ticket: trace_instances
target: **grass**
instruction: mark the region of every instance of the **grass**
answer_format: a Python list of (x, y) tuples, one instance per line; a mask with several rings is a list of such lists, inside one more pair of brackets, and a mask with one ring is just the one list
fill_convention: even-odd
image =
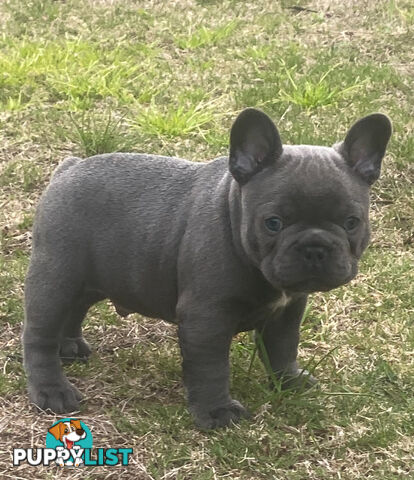
[(292, 72), (285, 68), (285, 74), (289, 81), (290, 93), (283, 90), (280, 93), (281, 100), (308, 109), (313, 109), (322, 106), (332, 105), (336, 104), (338, 99), (362, 86), (362, 84), (354, 83), (342, 89), (329, 82), (327, 78), (340, 64), (330, 67), (318, 80), (317, 78), (314, 82), (306, 80), (299, 84), (293, 79)]
[(124, 152), (133, 150), (139, 142), (138, 137), (125, 130), (122, 124), (122, 118), (118, 119), (113, 119), (110, 109), (107, 114), (93, 115), (95, 114), (83, 111), (77, 119), (74, 115), (70, 115), (71, 123), (65, 132), (61, 134), (66, 135), (79, 145), (79, 149), (81, 154), (86, 157), (102, 153), (119, 152)]
[(176, 45), (181, 49), (186, 49), (190, 50), (217, 45), (223, 40), (229, 37), (237, 29), (238, 22), (233, 20), (223, 25), (213, 28), (206, 28), (204, 25), (194, 30), (190, 27), (188, 35), (176, 38), (175, 41)]
[(184, 137), (194, 133), (200, 134), (207, 129), (209, 124), (211, 124), (214, 118), (214, 102), (206, 103), (201, 102), (195, 105), (187, 106), (180, 105), (178, 106), (172, 105), (163, 109), (153, 104), (148, 108), (139, 112), (136, 119), (136, 123), (140, 130), (147, 134), (159, 137)]
[(284, 143), (332, 144), (342, 138), (352, 121), (375, 110), (386, 113), (393, 119), (394, 131), (381, 178), (372, 193), (372, 241), (353, 284), (325, 294), (314, 294), (303, 323), (299, 359), (320, 379), (320, 387), (299, 393), (266, 390), (268, 379), (249, 334), (238, 335), (232, 346), (232, 393), (252, 411), (252, 419), (230, 429), (208, 433), (195, 431), (186, 408), (175, 327), (135, 315), (122, 320), (107, 302), (91, 308), (84, 331), (95, 352), (88, 363), (66, 367), (67, 374), (86, 396), (79, 415), (93, 431), (95, 447), (134, 447), (133, 463), (124, 469), (97, 467), (84, 472), (71, 471), (71, 478), (214, 479), (339, 479), (396, 480), (411, 475), (414, 431), (413, 334), (414, 296), (412, 275), (414, 234), (413, 159), (414, 102), (413, 7), (409, 0), (356, 2), (310, 1), (257, 2), (217, 1), (162, 2), (102, 1), (3, 0), (0, 4), (0, 351), (0, 468), (2, 478), (66, 478), (68, 473), (46, 468), (12, 468), (10, 452), (13, 447), (44, 446), (45, 433), (56, 417), (45, 414), (37, 415), (27, 402), (21, 356), (20, 336), (23, 317), (23, 282), (28, 263), (35, 206), (55, 166), (66, 156), (128, 150), (173, 155), (201, 162), (228, 153), (228, 130), (238, 111), (248, 106), (261, 107), (276, 120)]

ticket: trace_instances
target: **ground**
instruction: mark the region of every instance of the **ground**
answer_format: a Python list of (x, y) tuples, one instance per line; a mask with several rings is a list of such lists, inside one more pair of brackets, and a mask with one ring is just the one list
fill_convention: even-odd
[[(198, 479), (257, 479), (298, 480), (349, 479), (382, 480), (408, 478), (414, 462), (414, 339), (413, 335), (414, 153), (414, 8), (410, 0), (373, 0), (336, 2), (332, 0), (237, 1), (31, 0), (3, 0), (0, 4), (0, 346), (0, 478), (27, 479), (69, 478)], [(328, 293), (314, 295), (303, 322), (300, 359), (320, 380), (320, 388), (299, 394), (266, 391), (266, 373), (257, 358), (249, 333), (236, 337), (232, 350), (232, 391), (253, 413), (252, 419), (230, 429), (210, 433), (196, 431), (185, 405), (175, 328), (134, 314), (122, 320), (108, 303), (99, 304), (90, 311), (84, 331), (95, 352), (88, 363), (66, 367), (67, 374), (86, 396), (78, 415), (92, 430), (95, 447), (133, 447), (132, 463), (127, 467), (98, 467), (71, 471), (48, 467), (12, 466), (11, 452), (14, 447), (44, 447), (46, 432), (57, 416), (36, 412), (26, 397), (20, 338), (23, 319), (23, 285), (30, 252), (30, 236), (36, 203), (55, 166), (68, 154), (84, 156), (107, 151), (136, 151), (180, 156), (195, 161), (205, 161), (227, 153), (229, 128), (238, 111), (247, 106), (261, 107), (276, 121), (284, 143), (331, 144), (343, 138), (348, 127), (358, 118), (378, 110), (389, 115), (395, 127), (380, 179), (372, 191), (372, 242), (362, 261), (360, 274), (351, 284)]]

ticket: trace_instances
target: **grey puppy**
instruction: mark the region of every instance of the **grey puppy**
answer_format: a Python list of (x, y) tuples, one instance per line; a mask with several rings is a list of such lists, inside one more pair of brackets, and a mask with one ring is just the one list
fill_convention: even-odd
[(254, 329), (259, 333), (272, 369), (285, 387), (297, 387), (316, 382), (310, 373), (299, 368), (297, 362), (299, 328), (309, 292), (329, 290), (349, 282), (357, 274), (357, 263), (369, 240), (369, 187), (380, 175), (381, 162), (391, 134), (390, 120), (382, 114), (372, 114), (354, 123), (343, 142), (331, 147), (282, 145), (277, 128), (267, 115), (255, 109), (246, 109), (238, 117), (231, 128), (230, 155), (207, 163), (195, 163), (175, 158), (138, 154), (99, 154), (86, 160), (70, 157), (59, 166), (40, 202), (33, 231), (33, 250), (25, 287), (26, 311), (24, 334), (24, 361), (31, 401), (41, 408), (60, 413), (77, 410), (81, 396), (62, 371), (60, 358), (88, 357), (91, 349), (82, 337), (81, 324), (90, 306), (108, 297), (122, 315), (133, 312), (177, 323), (189, 407), (199, 428), (211, 428), (225, 426), (247, 415), (246, 409), (229, 393), (229, 351), (232, 338), (236, 333)]

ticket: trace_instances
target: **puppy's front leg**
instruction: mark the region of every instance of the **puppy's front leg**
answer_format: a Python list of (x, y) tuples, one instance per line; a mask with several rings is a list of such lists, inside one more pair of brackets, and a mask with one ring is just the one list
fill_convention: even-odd
[(237, 422), (240, 418), (248, 416), (247, 411), (238, 401), (231, 399), (229, 391), (229, 353), (233, 332), (232, 324), (226, 317), (208, 310), (208, 318), (199, 313), (194, 319), (187, 311), (180, 319), (178, 332), (183, 361), (183, 371), (184, 383), (187, 390), (189, 409), (193, 415), (197, 426), (203, 429), (209, 429), (226, 426), (233, 422)]
[[(317, 381), (308, 371), (298, 367), (297, 360), (299, 337), (299, 330), (302, 318), (307, 302), (307, 296), (303, 295), (293, 300), (282, 310), (271, 315), (265, 322), (261, 328), (256, 329), (256, 340), (258, 344), (260, 357), (265, 364), (269, 362), (272, 369), (277, 378), (282, 379), (282, 387), (285, 389), (294, 389), (299, 390), (314, 385)], [(263, 358), (266, 353), (267, 359)]]

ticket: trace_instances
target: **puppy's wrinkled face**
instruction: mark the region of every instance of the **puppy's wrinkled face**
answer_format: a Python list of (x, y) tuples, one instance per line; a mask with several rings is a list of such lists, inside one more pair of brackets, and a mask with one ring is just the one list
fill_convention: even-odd
[(242, 243), (245, 250), (259, 267), (267, 280), (277, 288), (294, 292), (306, 292), (330, 290), (350, 281), (357, 274), (357, 263), (369, 240), (368, 206), (369, 202), (369, 186), (353, 174), (348, 172), (349, 168), (342, 156), (332, 148), (299, 146), (284, 148), (278, 163), (258, 173), (241, 189), (242, 207)]
[(348, 282), (357, 274), (358, 260), (368, 243), (370, 234), (368, 217), (370, 185), (379, 177), (382, 159), (391, 133), (390, 119), (381, 114), (373, 114), (358, 121), (349, 131), (344, 141), (332, 147), (306, 146), (282, 146), (278, 131), (268, 116), (258, 110), (247, 109), (236, 119), (231, 132), (229, 166), (230, 171), (240, 186), (240, 236), (243, 249), (251, 260), (275, 288), (292, 292), (309, 292), (330, 290)]

